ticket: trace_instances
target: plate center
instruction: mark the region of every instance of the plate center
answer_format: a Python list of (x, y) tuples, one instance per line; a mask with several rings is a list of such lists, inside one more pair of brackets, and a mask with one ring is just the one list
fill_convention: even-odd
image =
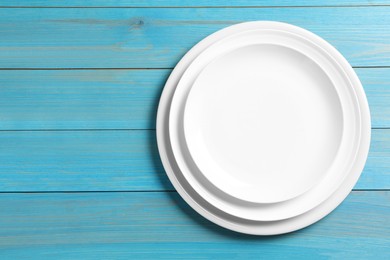
[(334, 86), (323, 70), (314, 62), (306, 56), (292, 49), (278, 45), (258, 44), (242, 47), (224, 54), (206, 66), (193, 84), (185, 106), (184, 119), (184, 130), (186, 142), (191, 156), (203, 175), (219, 189), (233, 196), (243, 200), (262, 203), (272, 203), (291, 199), (307, 191), (322, 179), (335, 158), (341, 141), (343, 127), (342, 108)]

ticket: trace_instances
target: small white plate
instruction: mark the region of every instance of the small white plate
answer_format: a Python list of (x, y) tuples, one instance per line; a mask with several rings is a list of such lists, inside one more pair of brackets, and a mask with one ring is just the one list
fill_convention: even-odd
[(242, 200), (258, 203), (273, 203), (285, 201), (296, 197), (307, 191), (322, 180), (335, 160), (341, 143), (343, 132), (343, 115), (341, 102), (333, 83), (322, 68), (306, 56), (295, 50), (281, 45), (260, 43), (241, 47), (225, 54), (204, 67), (192, 86), (185, 104), (184, 121), (185, 139), (191, 156), (203, 175), (214, 185), (224, 192)]
[[(294, 26), (272, 22), (254, 22), (237, 25), (220, 31), (205, 39), (191, 50), (176, 67), (166, 85), (158, 111), (157, 130), (158, 143), (163, 163), (172, 182), (186, 201), (204, 216), (223, 226), (242, 232), (256, 234), (272, 234), (288, 232), (314, 222), (331, 211), (347, 195), (359, 176), (367, 156), (370, 133), (369, 111), (363, 90), (354, 72), (340, 54), (322, 40), (308, 32)], [(206, 47), (239, 32), (255, 29), (269, 29), (303, 34), (320, 46), (333, 58), (340, 67), (334, 65), (332, 60), (324, 61), (313, 55), (309, 55), (295, 46), (257, 41), (254, 45), (252, 40), (235, 47), (223, 53), (206, 56)], [(276, 220), (274, 208), (279, 208), (282, 212), (295, 205), (305, 208), (301, 216), (285, 215), (291, 219), (269, 222), (267, 228), (263, 222), (253, 222), (253, 231), (247, 231), (247, 220), (238, 219), (225, 213), (252, 218), (249, 214), (269, 212), (264, 219), (261, 214), (252, 219)], [(168, 132), (167, 112), (178, 80), (197, 55), (207, 57), (196, 65), (192, 64), (185, 74), (191, 75), (195, 84), (183, 84), (184, 94), (176, 106), (172, 103), (171, 113), (176, 110), (176, 115), (170, 117), (171, 125)], [(320, 192), (322, 204), (317, 207), (318, 197), (306, 196), (322, 184), (331, 192)], [(176, 167), (181, 159), (195, 162), (190, 168)], [(211, 185), (197, 182), (199, 172)], [(237, 80), (243, 82), (244, 92), (237, 88)], [(214, 190), (206, 190), (215, 187), (228, 196), (224, 197)], [(191, 66), (200, 69), (202, 73), (191, 73)], [(337, 158), (348, 159), (346, 164), (335, 162)], [(340, 169), (346, 174), (333, 183), (334, 177), (341, 175)], [(260, 203), (267, 203), (255, 206), (255, 212), (248, 203)], [(182, 152), (183, 142), (188, 149), (188, 153)], [(328, 172), (336, 164), (339, 171)], [(341, 149), (349, 157), (339, 156)], [(351, 146), (351, 141), (358, 141), (357, 146)], [(194, 164), (200, 171), (194, 174)], [(237, 42), (246, 42), (237, 36)], [(302, 198), (309, 198), (304, 205)], [(229, 141), (230, 136), (239, 137)], [(340, 84), (346, 77), (349, 81)], [(346, 141), (352, 132), (353, 137)], [(242, 200), (239, 204), (233, 199)], [(179, 146), (175, 153), (175, 145)], [(273, 172), (273, 176), (266, 173)], [(256, 161), (264, 163), (259, 165)]]

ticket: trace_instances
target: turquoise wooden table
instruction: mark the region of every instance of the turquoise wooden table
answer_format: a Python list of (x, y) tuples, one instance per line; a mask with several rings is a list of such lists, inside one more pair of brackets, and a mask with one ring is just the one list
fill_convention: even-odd
[[(238, 1), (212, 0), (187, 1), (173, 0), (144, 1), (140, 0), (51, 1), (31, 0), (12, 1), (2, 0), (0, 4), (0, 253), (0, 259), (98, 259), (181, 258), (242, 259), (246, 258), (369, 259), (390, 259), (390, 1), (372, 0), (307, 1), (303, 0), (242, 0)], [(317, 224), (291, 234), (269, 237), (257, 237), (239, 234), (220, 228), (201, 217), (185, 204), (170, 184), (162, 167), (156, 147), (155, 119), (159, 96), (171, 70), (186, 51), (205, 36), (228, 25), (251, 20), (274, 20), (288, 22), (310, 30), (324, 38), (336, 47), (356, 69), (367, 94), (372, 115), (372, 143), (366, 167), (355, 189), (341, 206)]]

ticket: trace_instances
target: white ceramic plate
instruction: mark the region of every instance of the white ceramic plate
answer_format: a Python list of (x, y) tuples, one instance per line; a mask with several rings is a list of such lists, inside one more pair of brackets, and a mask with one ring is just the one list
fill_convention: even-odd
[[(335, 160), (342, 140), (344, 122), (341, 101), (332, 82), (324, 71), (306, 56), (295, 50), (281, 45), (260, 43), (241, 47), (227, 53), (206, 65), (192, 86), (185, 104), (184, 123), (185, 140), (190, 154), (200, 171), (211, 183), (224, 192), (244, 201), (259, 203), (273, 203), (285, 201), (296, 197), (307, 191), (322, 180)], [(190, 68), (185, 73), (193, 72)]]
[[(359, 110), (354, 101), (354, 93), (350, 86), (336, 75), (333, 75), (333, 80), (338, 82), (339, 87), (338, 91), (339, 95), (335, 98), (330, 90), (330, 98), (337, 105), (339, 97), (343, 100), (344, 120), (340, 123), (343, 128), (343, 135), (347, 137), (341, 139), (333, 133), (328, 133), (327, 129), (321, 129), (329, 125), (334, 125), (326, 121), (323, 111), (315, 111), (314, 106), (307, 110), (311, 121), (307, 124), (310, 128), (314, 125), (316, 129), (310, 133), (305, 133), (305, 137), (309, 139), (309, 143), (315, 143), (317, 136), (321, 137), (317, 141), (327, 144), (331, 138), (336, 145), (335, 149), (338, 155), (332, 162), (332, 166), (330, 170), (326, 171), (327, 175), (320, 187), (313, 190), (306, 196), (300, 197), (294, 200), (283, 203), (271, 205), (261, 206), (244, 202), (257, 202), (268, 203), (285, 201), (305, 192), (306, 190), (294, 189), (299, 194), (293, 194), (283, 187), (278, 189), (279, 186), (292, 184), (291, 187), (307, 185), (307, 178), (298, 178), (300, 174), (299, 170), (286, 173), (290, 176), (293, 176), (296, 180), (296, 185), (290, 180), (286, 181), (277, 177), (272, 180), (274, 184), (267, 183), (262, 186), (261, 180), (254, 184), (251, 191), (248, 187), (241, 187), (234, 184), (240, 180), (228, 180), (229, 173), (221, 173), (218, 175), (218, 166), (213, 165), (212, 160), (202, 164), (201, 160), (196, 163), (196, 156), (201, 157), (209, 152), (205, 149), (198, 154), (191, 152), (191, 147), (186, 146), (187, 140), (191, 140), (191, 135), (187, 134), (187, 139), (182, 131), (182, 126), (184, 106), (187, 102), (187, 96), (193, 84), (194, 79), (202, 70), (201, 75), (210, 66), (208, 62), (215, 57), (226, 57), (220, 53), (226, 53), (230, 54), (232, 50), (239, 50), (248, 46), (252, 49), (249, 57), (253, 57), (253, 49), (262, 51), (264, 46), (267, 48), (275, 46), (269, 45), (272, 43), (277, 47), (283, 47), (275, 44), (289, 44), (295, 48), (300, 48), (309, 55), (309, 54), (331, 74), (333, 66), (327, 60), (320, 56), (316, 58), (315, 48), (302, 44), (305, 40), (301, 38), (295, 39), (298, 36), (278, 30), (271, 30), (268, 28), (265, 30), (250, 30), (245, 33), (240, 32), (238, 36), (227, 37), (228, 39), (222, 40), (210, 47), (197, 57), (185, 72), (178, 85), (175, 92), (171, 107), (170, 120), (170, 138), (172, 145), (175, 158), (181, 171), (186, 178), (197, 192), (211, 204), (228, 213), (236, 216), (253, 220), (273, 221), (288, 218), (302, 213), (314, 207), (320, 203), (325, 199), (338, 187), (348, 171), (346, 168), (354, 158), (354, 152), (359, 141), (360, 136), (355, 134), (355, 128), (360, 129), (353, 120), (355, 117), (354, 112), (358, 113)], [(322, 104), (321, 109), (327, 112), (328, 108), (324, 107), (323, 102), (328, 100), (321, 95), (306, 90), (307, 94), (301, 91), (297, 94), (306, 94), (305, 99), (298, 102), (303, 103), (306, 101), (312, 102), (311, 105), (318, 103)], [(329, 85), (319, 85), (315, 80), (314, 84), (307, 84), (311, 91), (317, 86), (320, 90), (328, 88), (333, 89), (335, 85), (327, 80), (322, 80)], [(306, 75), (307, 70), (313, 74), (313, 62), (308, 62), (306, 57), (298, 57), (305, 62), (310, 68), (304, 68), (302, 72), (304, 80), (312, 74)], [(307, 160), (313, 163), (326, 161), (321, 153), (317, 158), (317, 161), (305, 157), (301, 158), (303, 164), (307, 164)], [(263, 137), (258, 135), (265, 131), (262, 129), (258, 129), (249, 139), (252, 139), (250, 145), (254, 142), (252, 141)], [(219, 71), (214, 73), (218, 79), (226, 78), (224, 69), (216, 69)], [(251, 60), (246, 59), (242, 66), (244, 75), (251, 67), (244, 64), (250, 64)], [(285, 66), (287, 71), (294, 70), (292, 74), (299, 74), (294, 66)], [(203, 123), (198, 122), (187, 129), (190, 131), (194, 130)], [(249, 93), (248, 97), (253, 97), (258, 98), (257, 93)], [(201, 143), (198, 139), (192, 142), (195, 147)], [(205, 104), (195, 106), (195, 110), (199, 111)], [(196, 118), (205, 118), (212, 110), (210, 109), (205, 115), (199, 116)], [(314, 120), (317, 117), (326, 124), (320, 124)], [(263, 124), (268, 127), (268, 123), (263, 120), (255, 120)], [(221, 115), (213, 117), (214, 121), (220, 121)], [(282, 55), (283, 63), (289, 57), (289, 55)], [(348, 106), (348, 99), (352, 100), (351, 104), (355, 104), (355, 107)], [(249, 119), (247, 124), (253, 124), (254, 119)], [(309, 100), (307, 95), (311, 98), (318, 97), (318, 100)], [(266, 154), (273, 147), (266, 147)], [(294, 94), (289, 94), (288, 98), (294, 98)], [(233, 76), (238, 77), (236, 68)], [(239, 58), (235, 58), (233, 65), (234, 66)], [(347, 90), (352, 90), (348, 98)], [(235, 105), (233, 113), (237, 113), (237, 109)], [(318, 135), (319, 132), (324, 130), (323, 135)], [(238, 172), (242, 173), (243, 169), (236, 169)], [(260, 115), (261, 111), (253, 111), (257, 114)], [(297, 84), (298, 91), (302, 84)], [(271, 56), (276, 56), (279, 54), (271, 53)], [(220, 153), (229, 150), (224, 148)], [(208, 98), (203, 97), (201, 103)], [(316, 182), (318, 182), (323, 178), (317, 178)], [(259, 91), (257, 86), (253, 91)], [(328, 151), (327, 156), (333, 156)], [(275, 160), (280, 160), (277, 154)], [(278, 200), (275, 199), (281, 198), (280, 194), (285, 196)], [(200, 136), (196, 132), (193, 136)], [(209, 160), (212, 156), (205, 156)], [(253, 74), (258, 74), (256, 69)], [(255, 80), (255, 85), (260, 82)], [(329, 137), (323, 142), (324, 137)], [(292, 110), (289, 106), (286, 110)], [(320, 149), (317, 154), (324, 150)], [(324, 169), (321, 173), (325, 175)], [(263, 58), (267, 54), (262, 54)], [(332, 108), (333, 104), (328, 105)], [(231, 130), (226, 128), (224, 131)], [(224, 61), (223, 64), (229, 64)], [(235, 100), (235, 94), (232, 98)], [(251, 153), (242, 153), (246, 155)], [(245, 100), (244, 105), (248, 102)], [(258, 152), (253, 155), (257, 156)], [(229, 113), (225, 116), (229, 117)], [(211, 127), (216, 129), (219, 127)], [(266, 138), (270, 138), (269, 134)], [(263, 143), (262, 139), (259, 143)], [(222, 190), (224, 193), (218, 192)]]
[[(164, 90), (159, 107), (157, 122), (158, 145), (163, 163), (172, 182), (184, 199), (201, 214), (220, 225), (242, 232), (254, 234), (274, 234), (292, 231), (314, 222), (328, 213), (341, 202), (351, 189), (359, 176), (367, 156), (370, 133), (370, 123), (368, 107), (362, 87), (354, 72), (340, 54), (327, 43), (310, 33), (294, 26), (272, 22), (252, 22), (229, 27), (210, 36), (194, 47), (182, 60), (174, 70)], [(214, 55), (206, 54), (209, 46), (240, 32), (263, 29), (302, 35), (318, 46), (318, 54), (300, 48), (299, 44), (294, 46), (283, 41), (279, 44), (261, 39), (243, 41), (239, 36), (236, 41), (248, 43), (235, 46), (231, 41), (227, 52)], [(168, 129), (168, 113), (172, 97), (179, 79), (187, 68), (195, 84), (183, 84), (188, 89), (176, 110), (173, 103), (171, 111), (181, 111), (185, 111), (169, 118), (172, 126)], [(288, 204), (305, 208), (299, 216), (290, 215), (274, 217), (276, 207), (282, 213)], [(307, 196), (311, 191), (315, 191), (323, 182), (330, 192), (319, 192), (323, 204), (315, 203), (318, 197)], [(184, 162), (193, 160), (194, 164), (201, 171), (194, 173), (194, 167), (179, 168), (176, 153)], [(280, 137), (284, 142), (275, 145), (283, 149), (285, 144), (288, 148), (280, 156), (274, 152), (267, 153), (267, 149), (273, 149), (272, 142), (279, 142)], [(350, 159), (347, 164), (337, 163), (341, 149)], [(204, 50), (193, 66), (203, 73), (190, 73), (189, 64)], [(273, 162), (272, 166), (252, 163), (248, 158)], [(222, 142), (236, 134), (240, 135), (243, 145), (238, 141)], [(353, 133), (352, 141), (358, 141), (357, 146), (351, 146), (345, 135)], [(238, 89), (235, 79), (243, 80), (245, 91)], [(196, 177), (200, 173), (210, 185), (197, 182)], [(290, 219), (268, 222), (253, 221), (249, 219), (278, 220), (286, 217)], [(285, 137), (280, 128), (293, 128)], [(325, 51), (332, 59), (321, 59), (321, 52)], [(272, 63), (258, 63), (261, 57), (266, 57)], [(305, 203), (293, 201), (304, 197), (311, 198)], [(261, 214), (252, 218), (250, 214), (265, 213), (269, 215), (263, 219)], [(268, 148), (259, 150), (257, 145), (266, 143)], [(291, 167), (292, 171), (283, 170), (283, 163)], [(263, 169), (276, 172), (270, 176), (264, 173)], [(241, 145), (243, 149), (237, 153), (233, 147)], [(178, 144), (180, 153), (170, 149)], [(258, 87), (254, 82), (275, 88)], [(269, 95), (259, 105), (258, 98)], [(329, 171), (336, 164), (340, 171)], [(184, 142), (189, 151), (181, 151)], [(346, 173), (331, 185), (340, 173)], [(238, 115), (232, 120), (228, 117), (233, 113)], [(235, 212), (228, 212), (227, 203)], [(242, 171), (244, 175), (236, 175), (236, 170)], [(303, 147), (293, 148), (304, 141)], [(295, 179), (287, 173), (298, 174)], [(259, 192), (255, 191), (258, 185), (263, 189)], [(243, 131), (249, 131), (248, 135), (242, 136)], [(276, 116), (284, 122), (274, 121)], [(317, 118), (320, 114), (326, 123)], [(220, 71), (225, 71), (225, 76), (219, 75)], [(323, 156), (328, 159), (323, 161), (318, 159)], [(214, 104), (222, 104), (222, 110)], [(262, 120), (254, 120), (258, 114)], [(307, 166), (304, 158), (310, 158)], [(282, 62), (282, 57), (287, 58), (287, 62)], [(199, 134), (208, 136), (199, 139)], [(209, 147), (218, 147), (213, 152)], [(232, 215), (244, 216), (247, 220)], [(181, 128), (185, 136), (180, 137)], [(209, 169), (216, 169), (216, 175)], [(238, 102), (239, 106), (229, 106)], [(277, 186), (280, 180), (282, 189)], [(266, 71), (267, 77), (260, 73)], [(240, 98), (249, 101), (243, 103)], [(219, 191), (211, 190), (214, 186)], [(315, 80), (321, 78), (320, 84)], [(178, 132), (172, 135), (171, 130)], [(317, 137), (325, 138), (325, 142)], [(325, 149), (317, 149), (322, 145)], [(201, 55), (205, 57), (203, 63)]]

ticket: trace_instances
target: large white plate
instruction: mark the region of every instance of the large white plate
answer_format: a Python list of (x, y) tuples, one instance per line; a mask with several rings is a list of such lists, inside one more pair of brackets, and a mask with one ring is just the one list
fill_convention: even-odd
[[(185, 56), (172, 73), (165, 87), (160, 103), (157, 121), (157, 134), (159, 149), (164, 166), (171, 181), (182, 196), (193, 208), (206, 217), (218, 224), (237, 231), (254, 234), (274, 234), (288, 232), (305, 226), (316, 221), (327, 214), (341, 202), (349, 192), (358, 178), (364, 165), (368, 150), (370, 135), (370, 123), (368, 105), (362, 88), (359, 81), (350, 66), (340, 54), (328, 44), (319, 38), (308, 32), (293, 26), (274, 22), (253, 22), (233, 26), (220, 31), (208, 37), (197, 45)], [(216, 196), (216, 201), (210, 203), (210, 194), (214, 194), (210, 190), (208, 194), (202, 194), (195, 190), (194, 182), (188, 182), (188, 176), (177, 165), (177, 161), (173, 154), (168, 126), (168, 115), (171, 99), (179, 79), (192, 61), (198, 55), (209, 46), (224, 38), (242, 31), (255, 29), (275, 29), (288, 32), (298, 32), (303, 34), (320, 46), (341, 66), (339, 72), (348, 78), (351, 84), (344, 91), (349, 91), (350, 102), (353, 102), (353, 93), (357, 101), (358, 109), (353, 105), (340, 101), (344, 117), (335, 121), (346, 125), (345, 110), (351, 109), (355, 111), (360, 110), (358, 124), (347, 124), (360, 133), (359, 142), (355, 148), (354, 158), (346, 175), (341, 180), (342, 184), (332, 188), (340, 187), (333, 193), (329, 194), (328, 199), (310, 211), (310, 207), (304, 211), (306, 213), (286, 220), (266, 222), (253, 221), (235, 217), (226, 213), (225, 207), (218, 207), (221, 197)], [(322, 173), (304, 188), (307, 192), (300, 196), (302, 189), (292, 189), (286, 197), (278, 197), (277, 193), (273, 194), (268, 202), (288, 201), (281, 203), (273, 203), (283, 209), (285, 204), (296, 198), (304, 197), (331, 176), (336, 176), (331, 174), (324, 174), (326, 166), (324, 165)], [(342, 88), (333, 90), (339, 95), (328, 94), (328, 101), (324, 102), (323, 107), (308, 102), (320, 111), (329, 109), (329, 105), (342, 99)], [(239, 205), (238, 211), (245, 209), (252, 196), (242, 198), (242, 192), (232, 196), (245, 202)], [(324, 77), (330, 73), (320, 64), (318, 75)], [(344, 141), (345, 130), (343, 126), (342, 135), (338, 129), (334, 132)], [(258, 193), (254, 202), (264, 200), (264, 193)], [(273, 206), (265, 206), (270, 213), (269, 217), (272, 219)], [(292, 56), (292, 62), (296, 62), (301, 58), (295, 59), (294, 57), (301, 55), (294, 52)], [(207, 173), (207, 166), (202, 173), (206, 175), (206, 179), (213, 179)], [(340, 108), (326, 116), (331, 119)], [(211, 73), (205, 74), (212, 77), (217, 70), (212, 68)], [(194, 93), (194, 107), (199, 102)], [(219, 185), (223, 188), (218, 181), (211, 181), (214, 186)], [(340, 84), (334, 83), (325, 83), (326, 87)], [(301, 155), (308, 155), (305, 147)], [(190, 143), (191, 137), (187, 137), (184, 141)], [(290, 51), (290, 49), (277, 49), (281, 51)], [(223, 193), (229, 193), (233, 190), (228, 189)], [(247, 47), (243, 47), (244, 53), (248, 51)], [(194, 152), (195, 146), (189, 145)], [(334, 142), (333, 146), (338, 146), (338, 142)], [(187, 154), (181, 156), (192, 157)], [(238, 206), (233, 203), (232, 208)], [(261, 108), (255, 111), (262, 112)], [(335, 161), (329, 158), (330, 163)], [(201, 80), (202, 74), (197, 79)], [(326, 133), (322, 133), (327, 139)], [(178, 140), (181, 144), (184, 140)], [(329, 89), (326, 93), (333, 91)], [(191, 94), (189, 100), (193, 99)], [(191, 121), (192, 116), (187, 119)], [(334, 66), (329, 68), (338, 68)], [(177, 127), (172, 129), (181, 129)], [(226, 54), (222, 59), (226, 58)], [(320, 91), (317, 87), (316, 91)]]

